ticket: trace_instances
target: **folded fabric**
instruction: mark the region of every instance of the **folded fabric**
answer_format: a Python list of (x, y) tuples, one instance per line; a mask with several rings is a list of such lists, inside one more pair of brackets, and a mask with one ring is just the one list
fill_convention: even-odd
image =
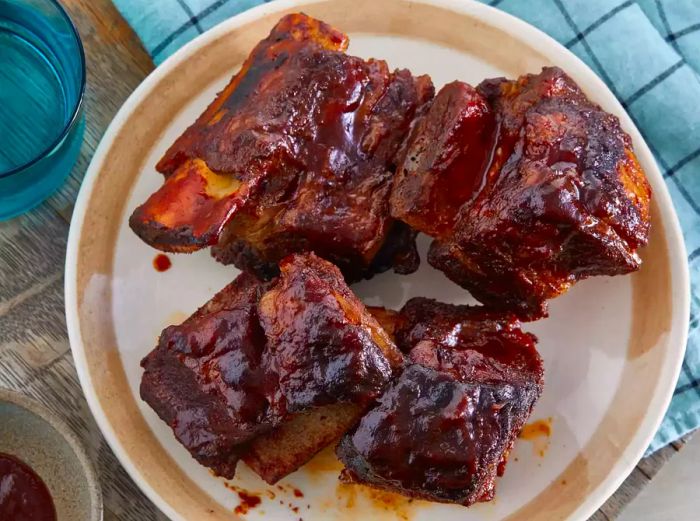
[[(648, 451), (650, 453), (700, 426), (700, 189), (700, 75), (700, 0), (492, 0), (487, 3), (525, 20), (552, 36), (581, 58), (603, 79), (625, 107), (644, 136), (661, 168), (681, 222), (688, 251), (691, 271), (691, 311), (688, 347), (678, 385), (666, 416)], [(259, 0), (114, 0), (115, 5), (135, 30), (157, 65), (186, 42), (227, 18), (264, 2)]]

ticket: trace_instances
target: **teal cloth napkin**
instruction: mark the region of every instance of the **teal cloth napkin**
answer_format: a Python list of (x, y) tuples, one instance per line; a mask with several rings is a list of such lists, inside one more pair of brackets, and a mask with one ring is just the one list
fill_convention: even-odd
[[(660, 428), (648, 450), (652, 452), (700, 426), (700, 217), (700, 28), (700, 0), (492, 0), (487, 2), (536, 26), (556, 39), (585, 61), (606, 83), (626, 108), (649, 144), (661, 168), (682, 224), (691, 272), (691, 310), (688, 349), (672, 402)], [(264, 2), (260, 0), (114, 0), (115, 5), (134, 29), (157, 65), (185, 43), (225, 19)]]

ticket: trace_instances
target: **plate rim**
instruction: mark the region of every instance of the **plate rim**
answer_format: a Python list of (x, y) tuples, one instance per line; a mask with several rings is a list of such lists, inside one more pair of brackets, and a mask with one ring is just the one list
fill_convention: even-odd
[[(609, 474), (578, 506), (569, 518), (585, 521), (614, 493), (640, 460), (659, 427), (670, 404), (684, 357), (687, 342), (690, 306), (690, 283), (687, 254), (680, 224), (667, 187), (651, 150), (630, 116), (600, 77), (572, 52), (544, 32), (524, 21), (494, 7), (471, 0), (400, 0), (408, 4), (423, 4), (467, 15), (483, 23), (512, 34), (546, 56), (552, 56), (567, 72), (574, 71), (574, 76), (585, 76), (616, 110), (616, 114), (634, 141), (636, 154), (654, 168), (646, 171), (647, 177), (655, 177), (654, 197), (663, 218), (669, 258), (672, 267), (680, 267), (672, 274), (678, 285), (686, 290), (672, 296), (680, 310), (672, 316), (669, 346), (674, 349), (675, 357), (660, 377), (660, 387), (655, 394), (660, 403), (655, 410), (646, 414), (628, 445)], [(153, 504), (171, 519), (184, 520), (148, 482), (134, 464), (100, 405), (88, 367), (82, 338), (78, 308), (77, 274), (78, 254), (84, 220), (95, 183), (114, 138), (141, 99), (155, 87), (168, 71), (217, 38), (263, 16), (325, 1), (321, 0), (279, 0), (259, 5), (223, 21), (184, 45), (153, 70), (129, 96), (109, 124), (90, 162), (74, 206), (67, 244), (64, 287), (66, 320), (70, 345), (80, 383), (91, 412), (110, 447), (134, 482)]]

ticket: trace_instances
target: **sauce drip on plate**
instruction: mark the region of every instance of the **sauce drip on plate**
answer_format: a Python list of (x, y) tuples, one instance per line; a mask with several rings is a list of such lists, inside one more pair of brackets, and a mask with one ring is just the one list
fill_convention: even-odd
[(153, 265), (157, 272), (162, 272), (167, 271), (172, 265), (171, 261), (167, 255), (163, 254), (159, 254), (155, 256), (153, 261)]
[(40, 477), (25, 463), (11, 455), (0, 453), (0, 519), (16, 521), (56, 521), (57, 519), (54, 503), (47, 487)]

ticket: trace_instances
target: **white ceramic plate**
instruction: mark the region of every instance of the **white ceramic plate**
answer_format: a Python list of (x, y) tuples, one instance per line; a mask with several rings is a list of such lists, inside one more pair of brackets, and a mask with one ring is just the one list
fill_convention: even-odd
[[(684, 352), (688, 315), (688, 275), (681, 233), (665, 185), (646, 144), (616, 99), (591, 70), (561, 45), (527, 24), (486, 5), (456, 0), (347, 0), (281, 1), (261, 6), (225, 22), (185, 46), (148, 77), (124, 105), (108, 129), (87, 173), (73, 216), (66, 265), (66, 306), (70, 339), (80, 378), (93, 413), (117, 456), (139, 486), (171, 519), (232, 519), (240, 488), (261, 495), (262, 504), (245, 515), (247, 519), (312, 520), (337, 519), (493, 520), (586, 519), (603, 503), (633, 468), (652, 437), (669, 402)], [(171, 432), (138, 397), (141, 358), (154, 347), (159, 332), (167, 325), (181, 321), (237, 275), (237, 270), (216, 264), (206, 252), (171, 257), (174, 266), (164, 274), (151, 267), (155, 253), (127, 228), (128, 214), (162, 182), (153, 167), (168, 145), (194, 120), (235, 71), (255, 43), (263, 38), (283, 13), (302, 10), (350, 33), (352, 54), (386, 59), (392, 67), (409, 67), (414, 74), (429, 73), (437, 87), (456, 78), (475, 84), (486, 77), (536, 72), (544, 65), (555, 64), (567, 71), (592, 99), (617, 116), (633, 139), (638, 156), (653, 188), (653, 232), (641, 272), (631, 276), (590, 279), (551, 303), (551, 318), (527, 326), (540, 337), (539, 347), (546, 364), (546, 388), (532, 419), (552, 419), (552, 435), (518, 442), (504, 478), (498, 481), (496, 501), (468, 508), (409, 501), (393, 495), (337, 484), (338, 465), (329, 451), (281, 482), (283, 487), (268, 487), (243, 465), (231, 484), (213, 477), (180, 447)], [(412, 296), (426, 296), (457, 303), (470, 301), (467, 294), (425, 263), (410, 277), (386, 273), (353, 288), (369, 304), (397, 308)], [(427, 241), (420, 239), (423, 261)], [(294, 487), (305, 495), (297, 498)]]

